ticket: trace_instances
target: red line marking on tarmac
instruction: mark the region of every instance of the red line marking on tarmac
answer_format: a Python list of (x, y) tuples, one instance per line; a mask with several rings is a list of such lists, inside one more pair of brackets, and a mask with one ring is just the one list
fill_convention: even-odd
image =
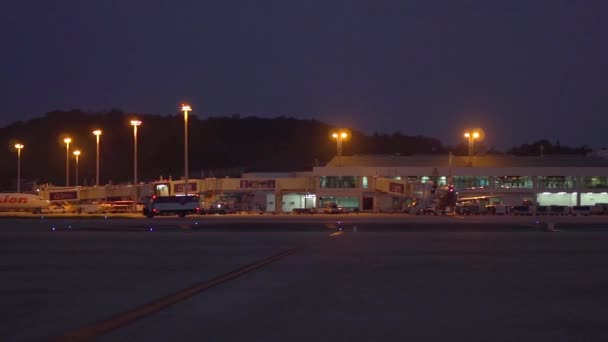
[(61, 336), (49, 339), (52, 341), (87, 341), (117, 329), (153, 314), (179, 302), (187, 299), (199, 293), (253, 271), (282, 258), (294, 253), (296, 249), (291, 249), (242, 267), (233, 271), (174, 293), (127, 311), (118, 314), (108, 319), (86, 325), (66, 333)]

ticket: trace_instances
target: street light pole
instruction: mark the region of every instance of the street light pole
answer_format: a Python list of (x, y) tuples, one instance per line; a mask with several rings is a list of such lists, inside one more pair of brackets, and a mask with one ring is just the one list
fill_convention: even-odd
[(68, 137), (67, 137), (63, 140), (66, 145), (66, 187), (70, 186), (69, 185), (69, 146), (72, 141), (72, 139)]
[(100, 130), (96, 130), (92, 132), (96, 137), (96, 186), (99, 186), (99, 177), (100, 153), (100, 136), (103, 132)]
[(138, 127), (143, 123), (139, 120), (131, 120), (131, 125), (133, 126), (134, 148), (134, 158), (133, 173), (134, 171), (133, 180), (133, 206), (131, 210), (136, 211), (137, 206), (138, 194), (138, 190), (137, 183), (138, 185), (137, 174), (137, 135)]
[(78, 187), (79, 181), (78, 173), (79, 165), (79, 157), (81, 153), (80, 150), (76, 150), (72, 152), (74, 153), (76, 163), (75, 176), (75, 186)]
[(464, 135), (464, 137), (468, 139), (468, 155), (470, 156), (474, 155), (474, 141), (480, 137), (480, 136), (479, 132), (475, 131), (473, 132), (466, 132)]
[(140, 126), (142, 122), (139, 120), (131, 120), (131, 125), (133, 126), (134, 146), (134, 158), (133, 173), (134, 171), (133, 180), (133, 184), (136, 186), (138, 182), (137, 179), (137, 136), (138, 126)]
[(21, 172), (21, 165), (20, 167), (21, 161), (21, 151), (24, 147), (24, 145), (19, 143), (15, 144), (15, 146), (17, 150), (17, 154), (18, 158), (17, 165), (17, 193), (20, 193)]
[(184, 195), (187, 196), (188, 192), (188, 168), (189, 170), (188, 161), (188, 112), (191, 111), (191, 107), (187, 104), (182, 104), (181, 109), (184, 113)]
[(332, 133), (332, 138), (336, 139), (337, 147), (337, 155), (340, 165), (342, 165), (342, 161), (343, 143), (349, 136), (349, 133), (344, 129), (340, 130), (339, 130)]
[(332, 136), (337, 142), (337, 156), (340, 157), (342, 156), (342, 152), (343, 148), (342, 149), (344, 139), (345, 139), (349, 136), (347, 135), (349, 134), (344, 131), (340, 132), (336, 132), (332, 134)]

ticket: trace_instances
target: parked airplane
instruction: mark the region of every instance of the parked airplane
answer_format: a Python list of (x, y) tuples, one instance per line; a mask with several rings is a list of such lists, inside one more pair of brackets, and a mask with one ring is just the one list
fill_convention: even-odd
[(47, 209), (50, 205), (49, 201), (44, 199), (37, 195), (32, 194), (16, 193), (0, 193), (0, 211), (31, 211), (37, 213), (42, 212), (43, 209)]

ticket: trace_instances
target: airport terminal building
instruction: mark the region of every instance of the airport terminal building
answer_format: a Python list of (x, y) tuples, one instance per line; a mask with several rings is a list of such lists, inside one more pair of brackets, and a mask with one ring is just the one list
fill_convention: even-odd
[[(442, 186), (453, 184), (460, 197), (485, 196), (491, 197), (488, 204), (511, 205), (529, 204), (571, 206), (608, 203), (608, 159), (598, 156), (551, 155), (541, 156), (486, 155), (468, 156), (428, 155), (400, 156), (396, 155), (357, 155), (336, 157), (324, 166), (313, 167), (313, 171), (285, 173), (245, 173), (239, 178), (221, 178), (189, 179), (187, 192), (200, 194), (205, 204), (225, 203), (241, 211), (259, 210), (269, 212), (291, 212), (295, 209), (308, 208), (321, 208), (329, 201), (344, 207), (366, 212), (401, 212), (414, 198), (420, 200), (428, 197), (434, 185)], [(159, 180), (151, 183), (134, 186), (111, 186), (43, 189), (42, 194), (47, 199), (85, 202), (111, 198), (133, 198), (136, 191), (138, 198), (149, 195), (166, 196), (184, 194), (184, 180)]]

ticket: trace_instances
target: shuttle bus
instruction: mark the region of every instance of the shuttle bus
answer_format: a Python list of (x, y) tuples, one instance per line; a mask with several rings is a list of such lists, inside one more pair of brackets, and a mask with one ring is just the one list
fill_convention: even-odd
[(176, 215), (183, 217), (189, 214), (200, 214), (200, 199), (199, 195), (189, 195), (187, 196), (157, 196), (147, 197), (144, 202), (143, 215), (150, 218), (161, 215)]

